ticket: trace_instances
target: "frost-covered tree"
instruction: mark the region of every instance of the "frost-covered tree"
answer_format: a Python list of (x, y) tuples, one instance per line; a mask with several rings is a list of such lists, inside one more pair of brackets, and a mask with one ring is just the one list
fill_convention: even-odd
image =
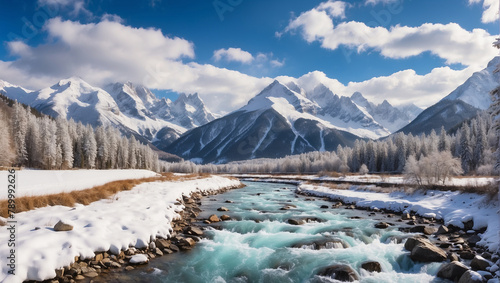
[(359, 171), (360, 174), (365, 175), (369, 173), (369, 171), (368, 167), (364, 164), (362, 164)]
[(461, 129), (460, 148), (460, 156), (462, 167), (464, 172), (467, 173), (469, 172), (471, 168), (472, 154), (470, 143), (470, 129), (466, 122)]
[(28, 154), (26, 144), (26, 140), (28, 128), (28, 113), (21, 104), (16, 102), (13, 106), (12, 123), (12, 130), (14, 141), (16, 159), (15, 164), (19, 166), (26, 165), (28, 158)]
[(396, 150), (395, 163), (395, 170), (401, 173), (404, 169), (405, 164), (406, 160), (406, 136), (401, 132), (395, 135), (395, 144), (397, 151)]
[(449, 151), (436, 152), (436, 151), (428, 156), (424, 157), (417, 161), (415, 157), (412, 154), (407, 160), (404, 171), (405, 181), (419, 185), (427, 185), (444, 184), (452, 176), (461, 175), (463, 172), (459, 158), (454, 158)]
[(137, 142), (134, 136), (132, 135), (129, 140), (129, 147), (128, 154), (129, 154), (128, 158), (128, 162), (129, 168), (136, 168), (137, 164), (137, 156), (136, 154)]
[(0, 147), (1, 151), (0, 158), (0, 165), (5, 166), (9, 166), (14, 158), (15, 156), (14, 152), (12, 148), (11, 139), (11, 132), (7, 118), (7, 114), (4, 111), (3, 107), (0, 107)]
[(41, 150), (40, 126), (39, 119), (34, 116), (35, 115), (30, 115), (28, 121), (28, 128), (26, 140), (26, 147), (28, 155), (28, 159), (27, 166), (32, 167), (36, 167), (41, 168), (43, 164)]
[(61, 159), (60, 168), (63, 169), (69, 169), (73, 167), (73, 142), (69, 130), (69, 123), (65, 120), (61, 118), (56, 119), (57, 129), (57, 141), (61, 155)]
[(81, 138), (83, 138), (83, 142), (82, 146), (84, 157), (84, 163), (86, 168), (95, 168), (97, 155), (97, 144), (93, 128), (89, 125), (87, 125), (83, 130), (84, 136)]
[(450, 146), (448, 136), (444, 127), (445, 126), (442, 126), (440, 132), (438, 144), (438, 151), (446, 151), (450, 150)]

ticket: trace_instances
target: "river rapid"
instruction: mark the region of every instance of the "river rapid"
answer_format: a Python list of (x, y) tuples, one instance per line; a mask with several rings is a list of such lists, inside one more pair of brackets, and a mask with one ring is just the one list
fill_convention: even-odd
[[(413, 234), (400, 232), (397, 225), (381, 230), (373, 227), (380, 221), (390, 221), (383, 215), (369, 215), (370, 212), (341, 208), (332, 208), (332, 202), (320, 199), (295, 195), (295, 186), (279, 184), (247, 182), (247, 187), (203, 199), (201, 207), (203, 211), (198, 218), (205, 219), (212, 214), (228, 214), (233, 220), (206, 225), (199, 223), (205, 230), (205, 237), (191, 251), (172, 254), (152, 260), (149, 265), (130, 271), (106, 275), (98, 280), (104, 282), (272, 282), (339, 282), (331, 278), (319, 275), (328, 267), (334, 265), (347, 265), (353, 269), (361, 282), (448, 282), (435, 277), (441, 263), (416, 263), (411, 260), (401, 240)], [(382, 272), (368, 272), (360, 266), (368, 261), (374, 261), (380, 264)], [(216, 211), (221, 206), (228, 208), (227, 212)], [(307, 223), (300, 225), (289, 224), (302, 221)], [(226, 203), (227, 199), (233, 203)]]

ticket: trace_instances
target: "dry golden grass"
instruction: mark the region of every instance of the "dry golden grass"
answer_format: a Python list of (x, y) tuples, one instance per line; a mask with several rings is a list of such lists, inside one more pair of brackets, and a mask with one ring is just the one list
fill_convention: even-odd
[[(40, 207), (60, 205), (71, 207), (78, 203), (85, 205), (87, 205), (93, 202), (110, 197), (121, 191), (125, 191), (130, 190), (134, 187), (142, 183), (151, 182), (180, 181), (207, 177), (210, 174), (192, 174), (179, 176), (171, 173), (162, 173), (160, 177), (153, 177), (147, 178), (116, 181), (84, 190), (56, 194), (37, 196), (29, 196), (16, 198), (16, 208), (15, 213), (32, 210)], [(4, 217), (8, 217), (8, 201), (3, 199), (0, 203), (0, 216)]]

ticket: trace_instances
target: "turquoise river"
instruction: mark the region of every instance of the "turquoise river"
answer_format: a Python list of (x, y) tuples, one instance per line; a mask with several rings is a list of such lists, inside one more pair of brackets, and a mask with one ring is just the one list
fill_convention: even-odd
[[(318, 275), (326, 267), (337, 264), (348, 265), (356, 272), (360, 282), (448, 282), (435, 277), (441, 263), (414, 263), (401, 242), (408, 234), (399, 231), (397, 225), (386, 229), (373, 228), (376, 223), (382, 221), (392, 221), (382, 214), (372, 215), (367, 211), (351, 210), (343, 208), (332, 208), (332, 202), (318, 198), (312, 199), (294, 194), (295, 186), (279, 184), (247, 182), (244, 188), (203, 199), (199, 219), (204, 219), (213, 214), (228, 214), (233, 220), (218, 223), (216, 228), (205, 226), (205, 237), (191, 251), (177, 253), (152, 260), (148, 265), (128, 272), (121, 272), (104, 276), (95, 282), (273, 282), (340, 282), (333, 279)], [(366, 261), (377, 261), (383, 271), (370, 273), (360, 267)], [(301, 220), (308, 219), (308, 223), (301, 225), (289, 225), (289, 219)], [(230, 210), (223, 213), (216, 210), (223, 205)], [(282, 210), (285, 206), (290, 206), (288, 210)], [(224, 203), (229, 199), (234, 203)]]

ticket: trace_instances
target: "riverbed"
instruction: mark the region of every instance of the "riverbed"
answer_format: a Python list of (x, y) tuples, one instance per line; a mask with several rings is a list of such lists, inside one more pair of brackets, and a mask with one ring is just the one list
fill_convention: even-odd
[[(205, 229), (205, 237), (190, 251), (177, 253), (152, 260), (149, 265), (128, 272), (112, 273), (101, 277), (94, 282), (290, 282), (339, 282), (320, 275), (328, 267), (334, 265), (350, 266), (361, 282), (447, 282), (435, 277), (441, 263), (416, 263), (411, 260), (401, 241), (412, 234), (400, 232), (397, 225), (384, 229), (373, 228), (381, 220), (387, 221), (384, 215), (369, 215), (371, 212), (340, 208), (332, 208), (332, 202), (324, 200), (296, 195), (294, 185), (247, 182), (247, 187), (203, 199), (200, 208), (204, 211), (199, 215), (200, 225)], [(228, 214), (233, 220), (204, 225), (201, 221), (212, 214)], [(365, 262), (376, 262), (380, 264), (381, 272), (369, 272), (361, 267)], [(228, 208), (227, 212), (216, 211), (222, 206)]]

